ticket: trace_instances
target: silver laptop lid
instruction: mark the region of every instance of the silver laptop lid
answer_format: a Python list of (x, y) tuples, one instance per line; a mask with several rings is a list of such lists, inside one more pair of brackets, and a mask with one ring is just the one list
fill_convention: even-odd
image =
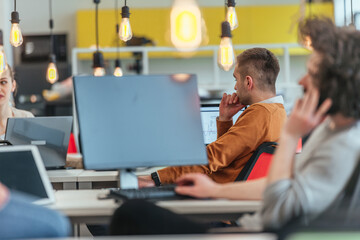
[(72, 124), (72, 119), (71, 115), (66, 117), (46, 117), (24, 118), (9, 118), (7, 124), (5, 139), (14, 145), (34, 145), (38, 146), (42, 158), (47, 169), (56, 168), (60, 168), (65, 166), (67, 152)]
[(34, 203), (39, 204), (46, 204), (53, 203), (55, 199), (52, 187), (48, 177), (39, 152), (36, 146), (26, 145), (28, 146), (6, 146), (0, 147), (0, 182), (1, 182), (10, 189), (25, 193), (34, 196)]

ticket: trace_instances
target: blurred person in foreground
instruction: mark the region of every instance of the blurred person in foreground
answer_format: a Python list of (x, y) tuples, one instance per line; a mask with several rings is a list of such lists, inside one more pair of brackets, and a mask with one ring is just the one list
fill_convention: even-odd
[(70, 234), (70, 226), (69, 222), (65, 217), (54, 211), (31, 203), (31, 199), (21, 193), (11, 192), (5, 186), (0, 183), (0, 239), (15, 239), (36, 238), (65, 237)]
[[(253, 215), (240, 218), (238, 224), (246, 228), (274, 230), (279, 229), (293, 219), (298, 219), (302, 222), (306, 223), (318, 216), (340, 198), (353, 172), (359, 161), (360, 149), (360, 32), (348, 27), (341, 28), (334, 26), (331, 20), (324, 18), (313, 18), (300, 23), (299, 30), (302, 38), (309, 36), (312, 42), (313, 52), (307, 64), (308, 73), (298, 82), (304, 87), (305, 95), (297, 101), (280, 137), (279, 146), (276, 151), (267, 177), (262, 179), (243, 182), (220, 184), (215, 182), (205, 175), (201, 174), (188, 174), (178, 179), (176, 193), (202, 198), (223, 198), (244, 200), (257, 199), (263, 201), (263, 206), (261, 211)], [(189, 233), (183, 228), (184, 217), (142, 201), (135, 200), (126, 202), (115, 212), (110, 228), (111, 234)], [(298, 139), (313, 131), (301, 154), (295, 156)], [(200, 232), (206, 232), (208, 227), (192, 221), (192, 226)], [(163, 229), (162, 224), (169, 225), (171, 232)], [(144, 214), (136, 214), (137, 208)], [(154, 215), (158, 216), (154, 222)], [(188, 219), (185, 224), (190, 224)], [(175, 220), (180, 219), (179, 224)]]

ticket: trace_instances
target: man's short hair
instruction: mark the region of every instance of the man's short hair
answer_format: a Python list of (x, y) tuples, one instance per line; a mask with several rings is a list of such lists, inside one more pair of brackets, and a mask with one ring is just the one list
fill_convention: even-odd
[(332, 101), (332, 106), (328, 113), (332, 115), (340, 113), (346, 117), (351, 117), (356, 119), (360, 119), (360, 32), (351, 27), (336, 27), (330, 19), (317, 17), (305, 21), (299, 24), (299, 31), (301, 39), (305, 39), (306, 37), (310, 37), (314, 51), (319, 54), (321, 59), (315, 73), (309, 73), (314, 80), (314, 84), (319, 88), (320, 94), (320, 103), (329, 97)]
[(241, 77), (250, 76), (254, 78), (257, 82), (257, 86), (262, 90), (276, 92), (275, 87), (276, 80), (280, 69), (278, 60), (274, 54), (270, 51), (264, 48), (254, 48), (243, 51), (237, 58), (237, 62), (239, 71)]

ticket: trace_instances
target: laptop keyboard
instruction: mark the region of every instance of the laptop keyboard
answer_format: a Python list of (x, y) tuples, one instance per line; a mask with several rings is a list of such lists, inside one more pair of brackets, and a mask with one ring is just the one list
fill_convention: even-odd
[(165, 186), (155, 187), (150, 187), (138, 189), (114, 189), (110, 190), (110, 194), (109, 195), (110, 197), (119, 198), (124, 200), (137, 199), (154, 200), (158, 201), (167, 200), (179, 200), (193, 198), (191, 197), (177, 194), (174, 190), (176, 186), (177, 185), (163, 185)]

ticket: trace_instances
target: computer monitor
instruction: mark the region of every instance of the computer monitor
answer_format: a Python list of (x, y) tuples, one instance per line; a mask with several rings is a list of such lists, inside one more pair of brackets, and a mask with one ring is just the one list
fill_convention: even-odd
[(6, 134), (5, 135), (5, 140), (9, 141), (13, 145), (27, 145), (29, 144), (38, 146), (41, 156), (47, 169), (51, 169), (64, 168), (66, 162), (66, 158), (72, 125), (72, 116), (64, 116), (62, 117), (46, 117), (24, 118), (9, 118), (7, 122)]
[(80, 134), (80, 141), (85, 169), (134, 169), (138, 167), (194, 165), (208, 164), (204, 143), (200, 115), (200, 102), (198, 94), (196, 76), (183, 74), (181, 75), (150, 75), (124, 76), (120, 78), (111, 76), (100, 77), (86, 76), (80, 76), (74, 77), (74, 87), (76, 107)]
[[(201, 108), (201, 117), (203, 132), (204, 141), (205, 145), (207, 145), (213, 142), (217, 139), (217, 130), (216, 119), (219, 115), (219, 104), (212, 104), (208, 105), (202, 105)], [(241, 109), (233, 118), (234, 125), (236, 121), (242, 113), (244, 109)]]
[(12, 190), (16, 190), (34, 196), (34, 203), (39, 204), (46, 204), (54, 202), (55, 199), (52, 187), (46, 172), (38, 150), (36, 146), (27, 145), (25, 146), (4, 146), (0, 147), (0, 182)]

